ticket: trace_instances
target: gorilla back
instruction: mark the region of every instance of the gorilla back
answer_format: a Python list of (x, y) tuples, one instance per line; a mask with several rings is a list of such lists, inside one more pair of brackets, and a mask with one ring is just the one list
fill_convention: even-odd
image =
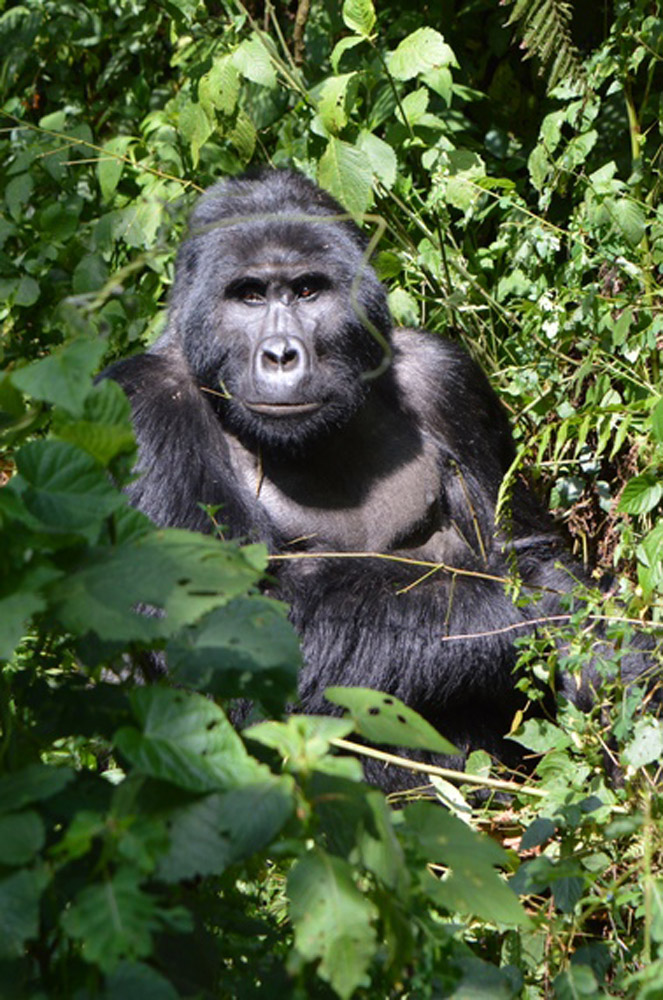
[[(279, 595), (290, 603), (305, 655), (299, 694), (304, 712), (329, 713), (323, 690), (330, 685), (365, 685), (396, 695), (422, 714), (463, 751), (482, 747), (506, 761), (515, 760), (515, 745), (502, 739), (520, 703), (514, 686), (515, 638), (530, 619), (559, 611), (559, 596), (574, 584), (550, 519), (520, 482), (513, 487), (508, 525), (495, 526), (495, 509), (500, 485), (515, 453), (506, 416), (482, 372), (456, 344), (426, 333), (392, 328), (384, 291), (367, 262), (365, 239), (336, 202), (304, 177), (289, 171), (265, 171), (253, 177), (229, 180), (210, 188), (193, 211), (188, 234), (179, 251), (167, 330), (148, 353), (120, 362), (106, 372), (124, 387), (132, 403), (142, 476), (130, 488), (131, 501), (159, 524), (207, 530), (209, 523), (199, 503), (222, 505), (221, 519), (232, 535), (265, 540), (272, 553), (359, 553), (359, 558), (311, 558), (274, 563)], [(516, 562), (523, 586), (540, 595), (535, 605), (516, 608), (502, 584)], [(389, 789), (393, 776), (372, 764), (369, 777)], [(430, 575), (406, 560), (439, 565)]]

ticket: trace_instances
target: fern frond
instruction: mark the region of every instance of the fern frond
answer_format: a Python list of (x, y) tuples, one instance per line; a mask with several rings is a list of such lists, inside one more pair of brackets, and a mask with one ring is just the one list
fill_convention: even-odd
[(578, 51), (572, 41), (570, 27), (572, 12), (572, 6), (562, 0), (505, 0), (514, 4), (507, 25), (516, 25), (516, 29), (521, 39), (521, 46), (526, 52), (525, 58), (536, 57), (540, 65), (540, 73), (546, 76), (547, 89), (551, 90), (565, 78), (575, 83), (583, 79), (584, 73)]

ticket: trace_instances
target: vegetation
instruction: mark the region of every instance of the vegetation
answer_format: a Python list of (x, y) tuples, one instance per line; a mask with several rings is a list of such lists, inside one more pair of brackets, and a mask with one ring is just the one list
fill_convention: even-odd
[[(569, 670), (586, 658), (591, 616), (605, 616), (617, 661), (623, 640), (647, 621), (657, 637), (663, 617), (663, 409), (661, 390), (663, 227), (660, 104), (663, 80), (663, 16), (650, 1), (563, 5), (559, 0), (456, 0), (409, 10), (391, 0), (253, 2), (234, 0), (0, 0), (3, 204), (0, 220), (0, 319), (2, 323), (0, 551), (0, 984), (8, 1000), (170, 1000), (174, 998), (595, 997), (663, 997), (663, 864), (660, 721), (640, 713), (645, 692), (618, 687), (588, 716), (562, 704), (557, 721), (514, 719), (514, 736), (534, 753), (531, 777), (493, 773), (484, 754), (473, 754), (461, 785), (442, 775), (432, 778), (439, 804), (409, 795), (395, 809), (362, 783), (357, 759), (337, 753), (353, 733), (390, 743), (390, 710), (375, 693), (330, 691), (347, 717), (260, 722), (241, 740), (223, 715), (228, 699), (248, 695), (275, 721), (294, 687), (298, 653), (284, 608), (258, 591), (268, 556), (263, 547), (157, 528), (127, 507), (119, 488), (130, 477), (134, 448), (126, 400), (115, 384), (91, 382), (103, 363), (149, 344), (162, 328), (177, 239), (195, 191), (253, 164), (293, 165), (321, 181), (375, 235), (376, 263), (397, 320), (460, 338), (486, 369), (512, 414), (522, 463), (531, 464), (582, 558), (615, 574), (611, 595), (595, 594), (567, 625)], [(524, 689), (537, 697), (528, 677), (552, 679), (560, 655), (545, 631), (523, 645)], [(165, 649), (173, 671), (169, 682), (136, 688), (127, 661), (149, 648)], [(435, 746), (439, 736), (408, 713), (411, 745)], [(164, 617), (141, 617), (137, 605), (162, 607)]]

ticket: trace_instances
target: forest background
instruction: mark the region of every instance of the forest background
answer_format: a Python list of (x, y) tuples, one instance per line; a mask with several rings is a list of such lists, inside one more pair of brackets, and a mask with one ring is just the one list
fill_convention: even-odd
[[(560, 0), (448, 0), (410, 5), (366, 0), (245, 3), (189, 0), (0, 0), (1, 112), (0, 319), (2, 325), (0, 547), (0, 989), (3, 1000), (160, 1000), (226, 998), (663, 997), (662, 724), (640, 712), (646, 691), (612, 689), (588, 716), (562, 704), (557, 721), (514, 721), (514, 735), (532, 752), (535, 769), (526, 781), (494, 770), (483, 753), (472, 754), (465, 777), (433, 776), (437, 804), (412, 794), (390, 803), (362, 783), (359, 763), (335, 751), (353, 733), (392, 743), (389, 715), (374, 723), (375, 694), (336, 692), (347, 717), (264, 722), (242, 741), (222, 712), (228, 698), (248, 694), (276, 721), (294, 686), (299, 653), (283, 608), (258, 592), (267, 551), (177, 531), (160, 531), (127, 507), (118, 488), (130, 475), (134, 449), (127, 402), (114, 383), (92, 383), (102, 364), (151, 344), (163, 326), (176, 246), (192, 199), (215, 179), (259, 163), (299, 168), (332, 192), (374, 237), (375, 262), (396, 320), (460, 339), (486, 370), (512, 417), (519, 455), (568, 532), (578, 558), (597, 568), (597, 590), (569, 623), (564, 666), (571, 670), (585, 658), (592, 616), (603, 615), (615, 648), (647, 622), (656, 637), (663, 615), (663, 405), (661, 394), (663, 211), (661, 205), (663, 16), (654, 1), (561, 4)], [(545, 631), (522, 644), (523, 688), (532, 700), (562, 656)], [(173, 675), (168, 683), (138, 688), (127, 678), (126, 655), (165, 647)], [(435, 733), (409, 715), (411, 745), (435, 745)], [(165, 608), (161, 619), (136, 615), (140, 602)], [(617, 601), (600, 594), (598, 580), (608, 570)]]

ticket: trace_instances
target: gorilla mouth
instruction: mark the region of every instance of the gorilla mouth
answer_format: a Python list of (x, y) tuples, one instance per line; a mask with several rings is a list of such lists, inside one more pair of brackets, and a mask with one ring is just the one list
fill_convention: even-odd
[(295, 416), (314, 412), (320, 409), (323, 404), (318, 402), (286, 403), (256, 402), (251, 402), (245, 401), (246, 408), (258, 414), (274, 417), (280, 417)]

